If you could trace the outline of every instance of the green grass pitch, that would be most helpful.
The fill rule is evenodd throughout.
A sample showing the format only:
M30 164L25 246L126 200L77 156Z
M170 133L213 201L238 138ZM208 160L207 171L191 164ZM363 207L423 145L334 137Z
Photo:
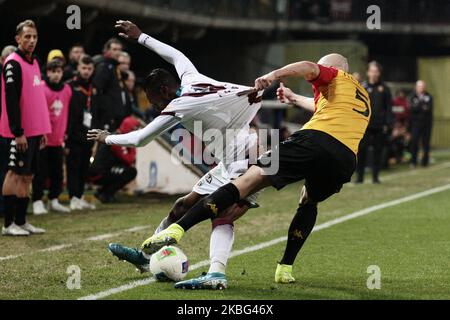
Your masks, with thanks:
M113 294L105 295L105 299L332 299L450 299L450 270L448 260L450 253L450 189L375 211L363 216L312 233L294 266L294 275L298 282L290 285L280 285L273 282L274 270L284 248L284 242L230 258L228 272L229 290L217 292L175 290L172 283L150 283ZM162 199L123 197L118 204L101 206L94 212L77 212L66 215L54 214L29 217L30 222L47 229L47 234L25 238L0 237L0 299L78 299L149 278L149 274L139 274L131 266L112 257L106 249L108 242L117 242L137 247L153 230L167 213L176 197ZM384 183L380 185L365 184L357 186L348 183L341 192L320 205L317 225L357 211L434 188L450 184L450 153L437 151L434 155L436 162L428 168L412 171L403 166L384 173ZM260 197L261 208L251 211L234 225L236 232L234 250L242 249L284 236L297 205L301 184L295 184L278 192L272 189L265 190ZM180 244L192 264L208 259L210 223L205 222L190 230ZM75 265L81 269L81 289L67 289L68 268ZM370 274L366 269L372 265L379 266L381 273L381 288L370 290L366 284ZM207 266L190 271L188 277L196 276L207 270Z

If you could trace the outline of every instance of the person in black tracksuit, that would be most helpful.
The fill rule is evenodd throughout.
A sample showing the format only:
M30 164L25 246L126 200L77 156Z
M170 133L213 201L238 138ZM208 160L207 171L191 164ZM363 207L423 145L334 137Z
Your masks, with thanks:
M112 132L118 128L124 118L131 114L131 105L129 97L123 81L123 74L118 67L119 64L118 59L122 50L122 45L120 41L114 38L105 43L103 59L97 65L93 79L93 83L97 90L98 94L98 103L96 111L93 115L93 128L98 128L108 130Z
M135 147L125 147L117 145L113 145L99 144L94 161L90 169L91 180L100 187L95 196L103 203L115 201L115 194L135 178L137 174L137 170L135 169L136 151ZM125 134L138 129L140 125L140 121L130 115L123 120L117 132Z
M380 183L379 174L382 157L383 149L385 145L387 136L393 124L394 118L392 110L392 102L390 90L385 83L381 81L381 66L376 61L369 63L367 72L368 80L362 84L369 94L372 110L371 116L367 130L359 146L357 170L357 183L362 183L364 179L364 175L367 159L368 150L371 145L373 148L372 183Z
M0 136L0 186L3 186L3 181L7 171L8 163L9 150L8 145L8 140L5 138ZM8 55L15 51L17 47L9 45L9 46L4 47L1 53L0 62L0 75L3 70L3 63L4 59L6 59ZM3 205L3 197L1 189L0 192L0 215L3 215L4 208ZM0 102L1 100L1 80L0 82ZM0 108L0 118L1 116L1 106Z
M69 81L76 76L78 72L77 70L78 62L81 57L81 56L85 54L84 47L81 43L76 43L70 47L68 55L68 62L64 69L63 80L64 81Z
M411 121L411 167L417 167L417 158L419 146L419 141L421 141L423 150L423 155L421 161L422 166L427 166L429 162L429 156L431 135L433 119L433 98L426 90L426 82L419 80L416 84L415 92L411 95L410 99Z
M93 143L86 139L87 132L91 127L92 117L92 113L96 106L96 100L95 89L92 83L92 75L94 71L94 63L91 57L87 55L82 55L77 66L78 74L69 83L72 88L73 93L69 113L66 147L67 159L66 163L67 167L67 182L68 192L71 199L71 209L82 209L77 204L83 197L85 184L88 177L88 172L92 153ZM88 209L93 207L83 206Z
M3 185L3 181L7 171L8 150L7 147L8 147L6 139L0 136L0 185ZM0 191L0 215L3 215L4 208L3 205L3 196L1 190ZM3 66L3 59L1 56L0 61L0 73L2 72ZM1 100L1 80L0 82L0 102ZM0 118L1 116L1 106L0 108Z

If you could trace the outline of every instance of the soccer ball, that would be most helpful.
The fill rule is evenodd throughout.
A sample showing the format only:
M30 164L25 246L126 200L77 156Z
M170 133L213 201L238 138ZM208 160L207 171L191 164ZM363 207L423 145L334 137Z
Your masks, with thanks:
M179 247L173 246L165 246L157 252L151 256L150 263L150 271L155 277L158 281L180 281L187 275L189 267L189 263L187 257Z

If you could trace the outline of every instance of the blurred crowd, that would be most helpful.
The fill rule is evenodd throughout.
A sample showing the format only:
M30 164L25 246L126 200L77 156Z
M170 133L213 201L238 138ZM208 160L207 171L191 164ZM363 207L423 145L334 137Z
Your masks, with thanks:
M426 90L426 83L422 80L417 80L414 90L409 93L402 89L398 90L393 97L389 87L382 79L383 68L380 63L373 61L368 64L367 73L367 79L361 83L369 94L372 110L370 121L365 135L360 145L358 157L357 176L356 183L362 183L364 179L364 174L367 168L371 168L373 183L380 183L379 176L380 169L388 168L390 164L410 163L411 168L416 168L419 162L418 157L420 146L422 149L420 163L423 167L429 165L430 144L433 120L433 98ZM360 74L355 74L356 78L361 78ZM369 161L369 151L371 151L371 156Z
M218 17L239 17L263 19L288 19L294 21L312 21L324 24L335 21L365 21L367 17L367 8L372 5L377 5L383 9L382 15L385 22L401 22L410 23L414 22L431 23L446 22L450 13L450 2L446 1L412 0L393 1L387 0L379 0L375 1L369 0L218 0L214 1L204 0L133 0L142 2L160 8L166 8L179 11Z
M383 67L378 61L372 61L367 66L367 71L364 78L358 72L353 73L354 78L359 81L368 92L371 102L371 117L366 133L359 147L358 164L355 176L355 183L364 183L365 172L372 172L372 183L380 183L379 174L382 169L388 169L391 165L408 164L413 169L419 165L428 166L430 159L430 145L433 122L433 98L427 90L425 81L421 80L417 81L414 88L397 89L393 96L389 85L383 81ZM309 111L300 110L300 114L289 114L286 109L269 110L271 116L267 117L267 110L262 110L256 118L257 126L262 126L261 122L269 123L272 128L280 129L280 140L286 138L291 134L288 124L294 122L306 123L312 115ZM276 99L275 91L279 84L277 83L264 93L264 99Z
M115 201L115 194L134 179L137 173L135 167L136 151L132 148L104 145L97 146L86 140L87 131L92 128L101 128L111 132L126 133L137 129L155 117L151 110L144 111L138 105L138 93L135 86L136 78L131 66L131 58L118 39L112 38L105 43L101 54L92 56L85 52L84 46L78 43L71 46L66 56L60 49L50 50L45 62L39 63L34 53L37 42L37 28L33 21L27 20L17 25L16 36L17 47L11 44L2 49L0 64L2 72L1 87L0 140L0 183L2 190L0 201L0 212L6 217L2 233L6 235L25 235L44 232L45 230L33 226L26 222L25 216L31 195L33 214L45 214L50 210L64 213L72 210L95 209L95 204L84 197L86 184L96 186L95 198L104 203ZM65 184L70 201L69 205L63 205L59 200ZM44 198L49 199L44 206Z

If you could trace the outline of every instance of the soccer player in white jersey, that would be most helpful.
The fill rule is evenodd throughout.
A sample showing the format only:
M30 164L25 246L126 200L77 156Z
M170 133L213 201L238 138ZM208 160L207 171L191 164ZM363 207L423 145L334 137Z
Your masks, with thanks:
M262 91L256 92L250 87L217 81L199 73L193 64L184 54L172 47L159 41L144 33L133 22L118 20L115 27L121 29L120 36L130 40L134 40L156 53L169 63L173 64L181 81L181 85L167 70L155 69L146 78L144 86L147 97L162 113L144 128L127 134L111 134L106 131L96 129L88 131L88 139L112 145L135 146L144 146L162 133L180 124L195 135L194 122L201 123L203 131L214 129L224 137L234 128L233 139L228 140L214 139L205 147L222 162L200 179L189 194L177 200L168 216L163 220L155 232L159 232L177 220L201 199L242 174L249 168L249 161L256 161L258 145L257 135L250 133L250 123L260 108ZM231 251L234 239L233 222L253 206L257 206L255 202L256 196L252 195L234 206L225 214L214 220L210 243L211 266L206 276L183 282L180 288L201 289L222 289L227 287L225 272L227 261ZM120 259L130 262L143 272L148 271L150 255L145 254L145 241L140 250L123 246L119 244L109 244L109 250ZM249 159L253 155L254 159Z

